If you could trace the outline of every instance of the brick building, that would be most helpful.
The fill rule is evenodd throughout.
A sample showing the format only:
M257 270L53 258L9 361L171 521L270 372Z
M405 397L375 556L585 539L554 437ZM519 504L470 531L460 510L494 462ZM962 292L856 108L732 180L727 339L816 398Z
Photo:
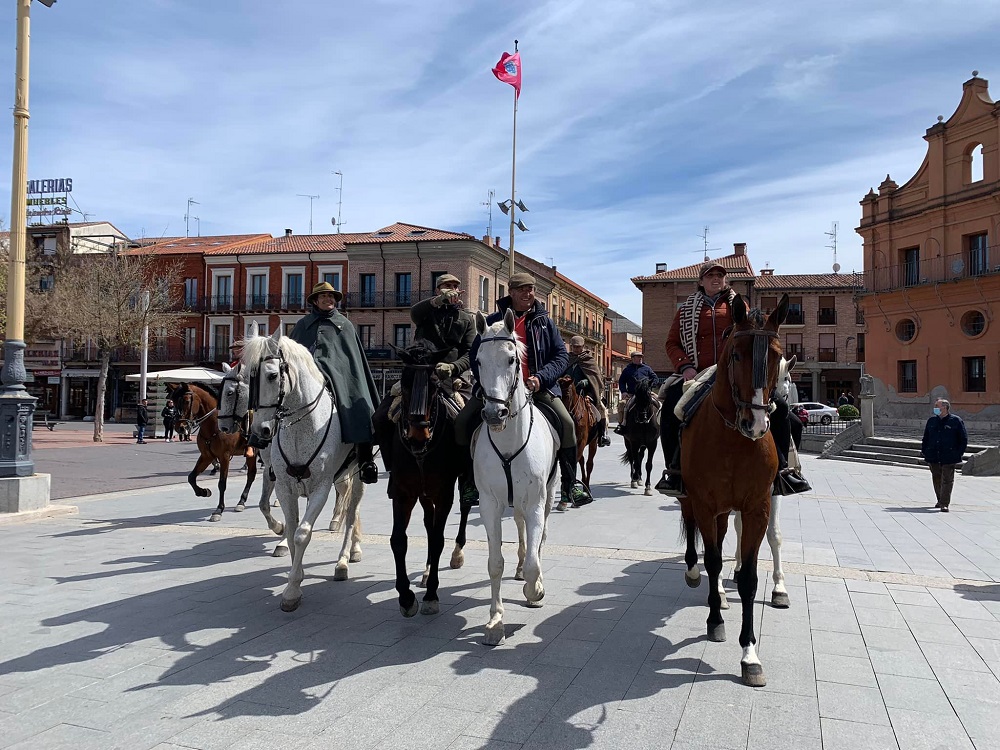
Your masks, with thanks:
M969 420L1000 423L1000 328L993 326L995 306L1000 298L1000 105L990 98L987 81L975 75L965 83L956 112L926 129L927 154L914 175L901 187L889 177L862 199L862 219L857 231L864 240L864 288L861 300L868 326L868 371L875 379L877 416L903 420L924 420L937 397L948 397L954 410Z

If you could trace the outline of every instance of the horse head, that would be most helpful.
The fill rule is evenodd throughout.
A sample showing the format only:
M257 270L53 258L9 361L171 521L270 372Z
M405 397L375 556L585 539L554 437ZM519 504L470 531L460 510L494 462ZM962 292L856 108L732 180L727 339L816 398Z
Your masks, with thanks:
M174 405L177 411L177 420L187 426L194 418L194 404L195 398L187 382L182 382L176 384L168 394L168 398Z
M768 409L771 395L776 388L782 352L777 329L786 317L788 306L788 294L783 295L776 308L769 316L756 309L749 311L743 298L737 294L732 305L734 325L723 349L718 368L720 376L717 382L728 383L736 413L734 426L743 435L753 440L760 439L769 429Z
M219 387L220 393L218 409L218 420L220 429L225 433L237 432L240 428L239 424L249 412L249 389L248 385L241 375L245 368L240 363L235 367L231 367L226 363L222 363L224 375Z
M401 434L405 443L419 450L427 447L433 438L434 428L438 413L439 380L433 376L434 367L447 350L442 351L432 348L428 342L418 339L413 345L404 350L397 350L397 354L403 365L400 382L402 409L400 422Z
M775 395L790 403L794 402L790 397L793 384L791 373L797 363L797 357L794 355L789 359L782 357L779 364L779 368L777 384L775 388Z
M527 400L527 393L521 377L521 363L526 353L525 344L517 338L514 330L515 320L513 313L509 308L501 321L489 326L483 313L477 311L476 320L477 329L480 338L476 356L479 383L485 403L483 411L484 420L491 429L499 431L504 429L508 419L516 415Z

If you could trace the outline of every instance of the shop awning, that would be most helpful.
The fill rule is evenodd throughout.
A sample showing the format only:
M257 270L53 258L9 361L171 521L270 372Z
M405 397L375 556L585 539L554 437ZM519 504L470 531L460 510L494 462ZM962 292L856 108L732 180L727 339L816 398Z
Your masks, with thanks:
M222 372L202 367L189 367L187 368L178 368L147 373L147 383L168 382L172 383L187 382L198 382L219 383L223 377ZM140 373L126 375L126 380L136 382L140 380Z

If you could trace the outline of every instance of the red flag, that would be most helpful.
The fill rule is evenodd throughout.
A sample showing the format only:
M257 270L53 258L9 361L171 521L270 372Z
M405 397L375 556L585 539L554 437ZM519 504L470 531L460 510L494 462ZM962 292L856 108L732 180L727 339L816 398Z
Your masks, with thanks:
M506 52L501 57L497 65L493 68L493 72L497 79L513 86L516 93L516 97L519 97L521 85L521 64L519 52L516 52L512 55Z

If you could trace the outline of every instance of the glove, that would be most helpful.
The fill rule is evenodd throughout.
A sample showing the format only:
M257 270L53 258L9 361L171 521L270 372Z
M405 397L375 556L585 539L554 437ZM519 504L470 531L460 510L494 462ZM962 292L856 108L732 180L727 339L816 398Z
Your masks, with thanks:
M459 295L459 291L454 289L446 289L446 290L431 300L432 305L436 307L440 307L446 304L454 304Z
M589 381L585 380L581 380L576 383L576 389L579 394L583 394L588 390L589 386Z
M435 372L439 379L446 380L451 378L455 370L455 365L448 363L440 363L435 366Z

